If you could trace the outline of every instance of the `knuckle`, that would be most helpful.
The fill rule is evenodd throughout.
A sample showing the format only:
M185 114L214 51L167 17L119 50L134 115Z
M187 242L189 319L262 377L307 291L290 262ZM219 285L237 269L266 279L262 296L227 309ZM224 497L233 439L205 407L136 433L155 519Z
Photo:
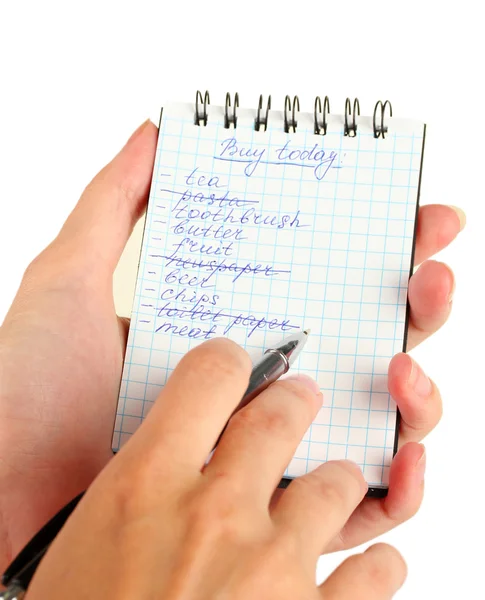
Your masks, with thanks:
M23 283L27 285L35 285L40 280L46 279L49 275L50 271L52 271L52 261L49 260L48 249L46 249L34 258L28 265L25 270L23 278Z
M118 188L119 194L119 203L118 208L122 208L125 206L131 206L136 203L139 198L140 194L139 185L136 181L126 176L123 180L119 182Z
M111 481L109 487L110 488L112 512L119 520L128 522L139 515L145 513L147 508L146 497L142 489L132 480L128 481L128 474L125 481L123 479Z
M290 438L292 432L295 428L295 422L291 419L291 415L277 406L273 407L262 407L255 403L247 406L233 415L228 426L232 432L241 430L252 435L271 435L278 434L279 439Z
M283 572L284 569L288 569L288 558L297 560L298 554L300 550L298 542L293 535L283 535L280 533L277 534L270 531L260 546L260 554L258 562L261 568L268 572L273 573Z
M69 288L81 288L89 284L96 273L85 268L85 263L75 244L68 243L59 236L38 255L26 267L22 281L23 289L48 289L59 290Z
M231 477L227 474L220 474L212 479L209 483L197 489L195 493L190 494L187 501L182 505L188 529L194 537L200 542L204 540L209 542L218 540L226 542L235 543L242 540L244 536L248 534L248 520L244 518L244 512L241 508L238 493L234 491Z
M167 452L166 448L157 441L148 443L144 442L142 437L134 435L131 441L110 462L100 476L105 482L104 486L116 500L116 505L119 511L128 516L136 516L154 508L158 510L164 504L170 503L173 493L180 489L182 480L176 464L163 460Z
M301 580L301 564L300 549L296 543L289 544L280 537L270 530L265 536L261 536L258 540L258 544L253 546L246 559L246 573L242 586L230 597L234 600L246 600L250 598L267 598L307 597L315 598L315 586L302 586L301 581L298 588L290 582ZM267 592L262 596L262 590Z
M136 461L136 464L124 464L122 468L114 469L111 474L111 485L109 486L115 507L116 512L124 519L129 519L145 513L153 503L155 493L154 476L154 471L150 461Z
M109 194L109 202L106 203L106 209L109 209L114 219L120 214L127 217L134 224L135 220L140 216L144 205L144 196L138 176L129 169L124 170L119 168L119 164L115 159L104 167L91 181L84 190L81 197L80 203L87 204L98 201L100 197L105 197ZM133 207L135 210L133 214Z
M23 275L20 288L22 292L28 294L42 290L61 289L65 286L66 275L63 271L62 264L60 260L56 262L55 257L53 257L51 249L47 248L32 260L26 268Z
M318 498L319 502L325 506L327 510L335 510L336 512L347 511L352 508L363 496L367 487L361 473L359 468L348 461L330 461L305 476L296 479L291 483L302 490L298 492L306 495L311 494Z
M300 430L304 424L309 425L314 417L316 404L315 395L306 386L288 381L279 381L271 386L267 393L272 396L285 395L285 402L270 401L269 396L264 401L251 403L241 410L234 414L230 421L229 426L232 430L242 428L249 431L253 434L272 434L277 433L280 439L293 440L296 432Z
M435 384L432 381L433 390L429 399L426 405L414 408L412 412L406 418L405 425L412 433L411 440L420 440L434 429L440 421L443 415L443 406L441 396Z

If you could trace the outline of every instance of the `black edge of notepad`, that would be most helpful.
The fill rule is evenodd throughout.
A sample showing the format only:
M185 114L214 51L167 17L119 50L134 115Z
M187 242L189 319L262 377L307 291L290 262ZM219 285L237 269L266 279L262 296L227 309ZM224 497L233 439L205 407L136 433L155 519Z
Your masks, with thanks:
M415 254L417 235L418 222L420 203L420 197L423 169L424 154L425 148L426 128L426 124L423 125L423 136L421 154L420 168L418 184L417 195L413 241L410 264L409 279L412 277L414 269ZM410 315L410 309L409 298L407 297L406 307L405 326L403 340L403 347L402 352L406 353L407 351L408 334ZM399 429L401 420L401 415L399 409L397 408L396 428L395 433L395 439L393 451L393 457L397 454L398 448Z
M417 192L413 238L410 263L409 280L413 274L418 222L418 218L420 203L420 196L423 166L426 131L426 124L423 125L423 137L421 153L420 169ZM383 498L387 496L388 492L388 487L374 486L370 486L365 497L376 498ZM406 305L405 328L404 326L403 346L402 353L407 351L408 332L410 315L410 309L409 300L407 299ZM398 407L396 410L396 424L394 440L393 457L397 454L399 437L399 432L401 417ZM281 479L278 488L287 488L293 479L285 477Z
M426 131L426 123L423 126L423 136L421 152L420 169L418 183L415 217L413 240L411 255L409 275L408 282L413 274L414 268L415 254L417 235L421 188L425 145ZM407 353L408 332L410 317L410 308L409 299L407 296L406 307L405 326L404 331L402 352ZM398 450L399 434L401 419L402 418L398 407L396 410L396 421L395 436L393 452L393 457L395 456Z

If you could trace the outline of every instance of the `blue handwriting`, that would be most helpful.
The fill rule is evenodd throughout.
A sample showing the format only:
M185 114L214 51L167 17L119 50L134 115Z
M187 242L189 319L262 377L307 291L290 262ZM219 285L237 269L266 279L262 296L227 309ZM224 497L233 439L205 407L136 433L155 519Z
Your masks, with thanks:
M202 269L208 271L209 275L200 281L201 287L208 287L207 282L212 278L214 274L227 272L235 275L231 281L235 282L242 276L251 274L255 275L264 274L264 276L271 277L292 272L289 270L275 269L273 266L260 264L248 263L241 265L235 262L229 263L224 259L221 261L214 260L206 261L193 258L185 258L178 256L174 252L171 256L150 254L150 257L166 259L168 267L174 264L175 267L188 269L193 268Z
M266 159L266 148L262 148L244 147L239 144L236 138L229 138L220 143L222 147L218 156L214 156L214 159L235 162L248 163L244 170L244 174L248 177L252 176L260 164L286 165L313 168L315 179L321 182L330 168L341 168L341 165L336 164L338 154L334 151L327 151L322 149L316 142L311 149L290 149L290 140L283 147L274 150L275 157L269 156Z
M200 299L195 306L191 308L177 308L169 301L162 306L157 308L158 313L158 317L177 318L181 319L186 318L192 320L208 321L213 323L217 323L223 319L230 319L223 331L224 336L235 326L241 326L249 329L248 338L258 329L267 328L271 330L278 330L284 332L300 328L290 323L290 319L282 319L267 317L259 317L251 314L226 312L222 309L207 308ZM158 332L160 328L155 330Z

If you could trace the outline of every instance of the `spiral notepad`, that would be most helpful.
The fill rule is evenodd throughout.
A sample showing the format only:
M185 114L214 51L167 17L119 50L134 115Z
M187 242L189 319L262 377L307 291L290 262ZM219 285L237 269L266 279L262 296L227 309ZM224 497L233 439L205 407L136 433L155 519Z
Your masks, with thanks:
M349 458L360 465L372 492L380 496L387 489L389 466L397 446L398 412L386 386L389 358L406 348L408 280L412 269L425 125L421 122L394 117L389 102L378 102L368 116L360 116L359 101L347 102L341 114L331 114L328 99L316 98L312 112L301 112L298 99L286 99L281 111L272 109L270 101L253 109L239 109L239 98L227 96L225 106L214 106L198 92L195 103L169 105L162 109L159 134L113 440L115 451L137 430L178 361L191 347L215 336L226 336L243 345L254 358L289 334L305 327L312 330L307 344L294 369L316 378L324 394L324 405L303 438L285 472L287 481L311 470L328 459Z

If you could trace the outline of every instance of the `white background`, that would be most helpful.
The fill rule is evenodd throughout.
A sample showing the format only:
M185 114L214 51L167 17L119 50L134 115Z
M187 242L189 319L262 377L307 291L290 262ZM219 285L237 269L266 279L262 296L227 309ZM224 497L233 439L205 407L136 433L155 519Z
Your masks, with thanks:
M125 142L132 130L148 116L157 122L160 105L172 100L191 101L196 89L210 89L212 102L222 104L226 91L239 91L242 106L255 106L260 93L272 94L275 108L281 108L285 94L299 94L303 110L312 110L315 95L330 95L332 112L342 112L346 96L360 98L362 113L368 115L377 99L392 99L395 115L424 119L428 125L421 202L454 204L466 209L468 224L455 243L437 258L448 261L455 273L457 282L452 318L445 327L412 354L442 389L445 413L440 426L427 440L427 493L421 512L410 522L382 538L400 549L409 566L408 582L398 596L401 600L455 596L477 598L482 594L482 562L484 553L483 472L484 401L483 380L484 339L483 276L484 241L478 232L484 212L483 172L485 136L479 88L483 87L483 35L477 2L427 2L280 2L276 3L199 2L57 2L2 2L0 21L0 194L0 319L8 308L26 264L55 235L85 185ZM323 576L343 558L342 554L322 559L319 576Z

